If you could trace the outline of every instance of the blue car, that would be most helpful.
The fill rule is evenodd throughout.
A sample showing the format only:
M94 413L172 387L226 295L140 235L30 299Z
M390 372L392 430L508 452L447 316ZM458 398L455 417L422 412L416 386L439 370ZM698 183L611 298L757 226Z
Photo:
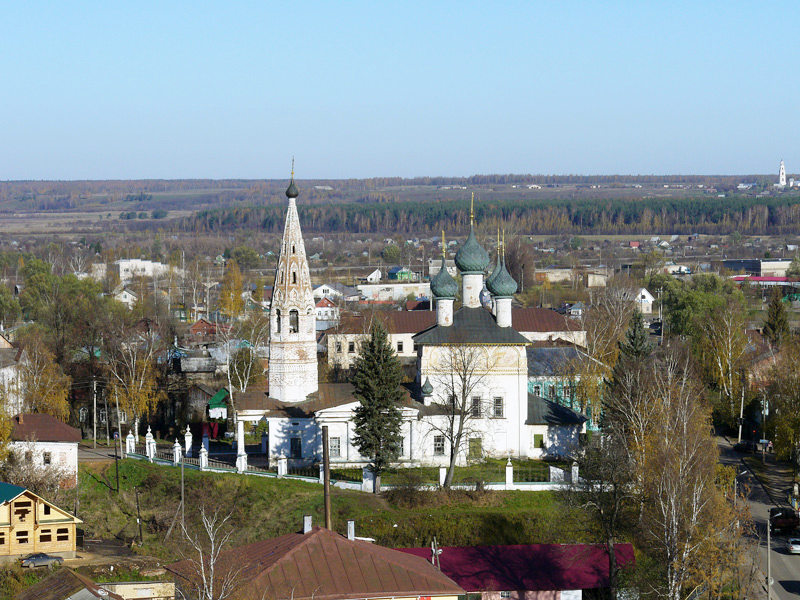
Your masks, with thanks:
M60 566L63 562L63 557L53 556L43 553L35 553L23 558L21 561L21 567L33 568L43 566Z

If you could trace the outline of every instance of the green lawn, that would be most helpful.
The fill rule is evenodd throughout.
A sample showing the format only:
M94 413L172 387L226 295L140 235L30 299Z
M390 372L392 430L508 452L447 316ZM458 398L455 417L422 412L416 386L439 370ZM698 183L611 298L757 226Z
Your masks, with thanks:
M355 519L357 535L375 538L378 543L392 547L428 545L435 535L441 545L578 542L590 539L585 518L581 513L563 505L556 492L476 492L454 491L424 492L402 489L381 496L334 488L332 492L333 527L344 534L347 519ZM171 549L164 545L164 537L176 513L180 498L180 470L174 467L153 465L146 462L128 459L120 461L121 494L114 493L114 465L81 465L80 478L80 516L84 521L87 536L107 538L116 537L129 542L137 537L135 488L138 488L144 535L142 552L166 558L174 556ZM202 472L186 469L185 474L186 515L190 528L196 525L201 506L228 514L235 529L234 543L241 544L296 531L301 527L303 514L312 514L315 524L321 524L323 504L322 486L293 480Z

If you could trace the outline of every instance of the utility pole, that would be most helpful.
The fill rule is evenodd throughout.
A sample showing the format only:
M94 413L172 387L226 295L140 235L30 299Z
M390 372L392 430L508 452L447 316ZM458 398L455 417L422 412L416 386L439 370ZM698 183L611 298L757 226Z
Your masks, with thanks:
M182 530L185 536L186 531L185 526L185 505L184 482L184 471L185 457L183 452L181 455L181 520Z
M134 487L136 499L137 517L138 531L139 529L140 546L143 542L142 531L142 526L140 510L139 498L138 487Z
M97 428L97 408L96 385L96 381L93 375L92 382L93 406L93 448L96 448Z
M324 509L325 527L330 530L332 529L331 518L330 484L330 471L328 426L322 426L323 442L324 487Z
M116 480L116 492L118 495L120 490L119 477L119 470L118 466L119 462L118 451L118 442L121 443L121 438L118 433L114 448L115 452L114 458L115 462Z
M767 524L767 545L768 549L767 558L767 571L766 584L768 596L768 600L772 600L771 585L772 580L771 575L771 527L768 519Z

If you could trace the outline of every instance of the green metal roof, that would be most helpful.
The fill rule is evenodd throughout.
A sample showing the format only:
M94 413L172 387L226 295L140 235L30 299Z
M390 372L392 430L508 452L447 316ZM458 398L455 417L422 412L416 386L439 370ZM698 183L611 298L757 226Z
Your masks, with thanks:
M456 282L446 269L446 261L443 255L439 272L431 279L430 284L431 290L435 298L455 298L458 291L458 286Z
M27 490L25 488L4 482L0 482L0 503L4 503L12 500Z
M491 313L483 308L476 308L462 307L454 313L452 326L443 326L435 325L414 335L414 342L423 345L529 345L529 341L519 333L511 327L500 327Z
M299 194L298 188L295 184L293 177L292 178L290 184L285 193L288 198L297 198Z
M228 390L223 387L212 397L209 399L208 404L209 408L223 408L227 406L226 401L229 395Z
M499 272L488 282L487 287L493 296L500 298L507 298L512 297L517 290L518 284L507 271L504 256L500 263L501 266Z

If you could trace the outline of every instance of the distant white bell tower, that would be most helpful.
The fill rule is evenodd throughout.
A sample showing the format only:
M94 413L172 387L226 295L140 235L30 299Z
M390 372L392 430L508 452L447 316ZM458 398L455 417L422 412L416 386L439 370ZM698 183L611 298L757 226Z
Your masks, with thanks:
M784 162L785 161L781 160L779 168L779 180L778 184L781 188L786 186L786 174Z
M294 181L292 168L292 178L285 195L289 200L284 231L273 290L270 314L269 396L284 402L300 402L306 400L306 396L318 390L318 379L315 307L308 264L296 206L296 199L299 193Z

